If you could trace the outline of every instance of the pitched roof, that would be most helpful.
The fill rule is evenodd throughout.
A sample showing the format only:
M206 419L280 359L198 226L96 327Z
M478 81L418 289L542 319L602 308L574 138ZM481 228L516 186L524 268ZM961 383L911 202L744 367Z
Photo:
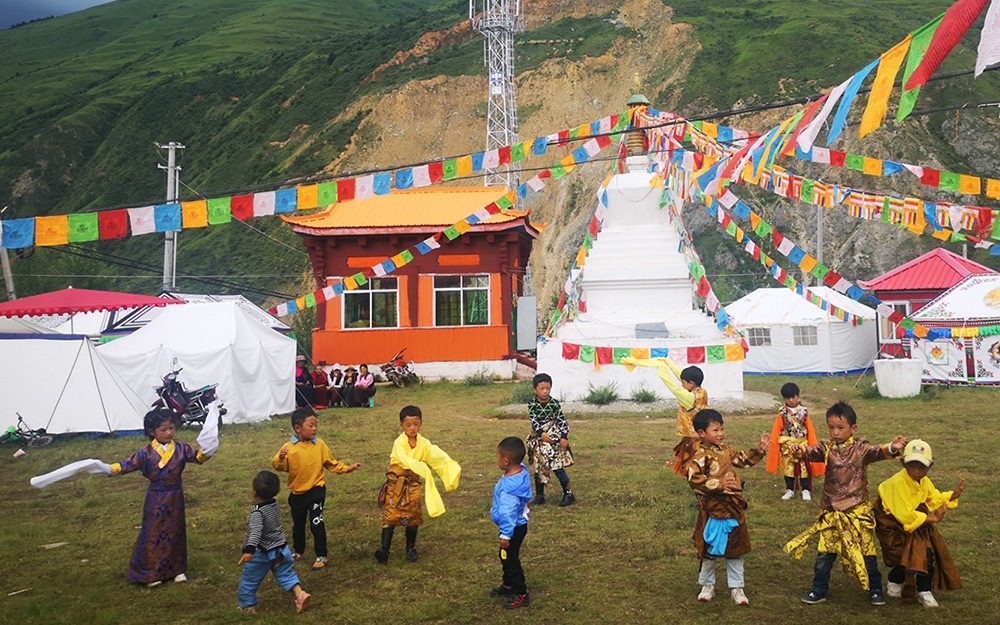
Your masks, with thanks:
M948 321L974 325L978 322L996 323L1000 316L1000 273L987 275L973 275L966 278L930 302L913 315L913 320L926 321Z
M379 229L400 229L425 231L434 228L445 228L489 205L508 191L502 187L458 187L396 191L389 195L379 196L332 205L319 212L310 215L282 218L293 226L296 232L318 234L334 234L322 230L349 231ZM533 231L540 229L528 223L526 211L508 210L472 227L505 225L512 226L520 220Z
M746 295L725 307L726 311L741 328L788 325L817 325L823 323L843 323L798 294L784 287L776 288L760 288ZM828 287L816 286L809 290L832 304L866 320L874 320L876 314L874 310Z
M859 285L866 289L878 291L934 290L948 289L969 275L995 273L993 270L942 248L937 248L869 281L858 281Z

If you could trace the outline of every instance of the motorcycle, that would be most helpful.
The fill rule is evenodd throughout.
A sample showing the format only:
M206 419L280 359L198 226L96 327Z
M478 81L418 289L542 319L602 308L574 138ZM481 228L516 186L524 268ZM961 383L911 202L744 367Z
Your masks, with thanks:
M414 365L413 361L406 361L402 358L406 348L403 348L387 362L380 367L382 373L385 378L396 386L401 388L406 386L409 382L419 382L420 380L414 369Z
M176 416L181 426L196 424L203 426L208 413L208 406L215 401L219 401L216 392L217 384L211 384L192 391L185 390L182 383L178 379L178 375L182 369L178 369L168 373L162 378L163 384L156 389L157 399L152 405L153 409L167 408ZM221 432L222 416L227 412L220 402L219 407L219 428Z

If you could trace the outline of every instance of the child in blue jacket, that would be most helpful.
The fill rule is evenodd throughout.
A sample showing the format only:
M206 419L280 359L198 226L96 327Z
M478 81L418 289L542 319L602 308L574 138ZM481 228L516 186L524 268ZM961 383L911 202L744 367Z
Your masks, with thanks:
M499 555L503 571L502 585L491 591L491 597L506 598L503 608L509 609L520 608L531 604L520 559L520 549L526 535L532 490L528 469L523 463L526 452L524 442L518 437L507 437L500 442L497 449L498 467L505 472L495 486L490 518L499 526Z

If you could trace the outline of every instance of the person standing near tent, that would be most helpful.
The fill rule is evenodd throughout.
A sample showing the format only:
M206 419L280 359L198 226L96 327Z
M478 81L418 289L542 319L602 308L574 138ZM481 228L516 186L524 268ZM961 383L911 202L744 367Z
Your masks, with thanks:
M307 365L305 355L298 355L296 358L295 379L296 395L296 407L311 407L315 400L315 392L312 377Z

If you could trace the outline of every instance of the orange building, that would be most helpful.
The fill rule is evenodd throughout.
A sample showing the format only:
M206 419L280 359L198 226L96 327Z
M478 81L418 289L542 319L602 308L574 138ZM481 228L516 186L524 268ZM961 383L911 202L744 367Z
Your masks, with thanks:
M414 252L414 260L386 276L370 278L365 286L317 306L317 326L313 336L313 361L380 364L404 347L422 375L463 375L479 366L499 373L512 371L516 306L532 244L541 229L529 223L528 212L509 210L472 226L470 231L451 242L442 236L440 248L424 255ZM312 215L284 218L304 240L319 289L369 268L440 231L498 199L507 189L476 187L453 187L402 191L334 205ZM448 363L467 363L460 368Z

